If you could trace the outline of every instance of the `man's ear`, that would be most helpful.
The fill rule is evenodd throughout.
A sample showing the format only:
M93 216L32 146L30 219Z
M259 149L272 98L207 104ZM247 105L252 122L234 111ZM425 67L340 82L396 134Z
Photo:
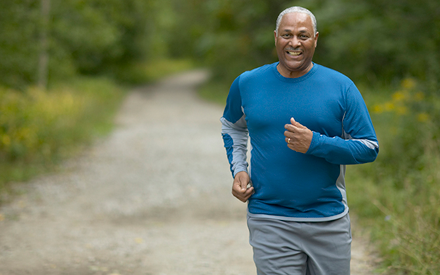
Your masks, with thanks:
M318 39L319 35L319 32L316 32L315 37L315 49L317 46Z
M276 46L277 38L277 32L278 31L274 30L274 38L275 44Z

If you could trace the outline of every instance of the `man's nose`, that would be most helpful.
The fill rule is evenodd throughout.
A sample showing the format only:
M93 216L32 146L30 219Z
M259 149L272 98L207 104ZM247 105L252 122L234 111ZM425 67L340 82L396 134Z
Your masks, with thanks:
M292 38L290 40L289 44L294 47L296 47L300 45L300 41L297 36L292 36Z

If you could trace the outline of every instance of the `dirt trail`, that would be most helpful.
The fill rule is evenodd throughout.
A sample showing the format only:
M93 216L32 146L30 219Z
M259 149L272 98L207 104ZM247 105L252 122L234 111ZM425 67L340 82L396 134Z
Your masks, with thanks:
M213 275L256 274L252 259L252 251L247 239L248 235L245 219L245 205L233 198L230 192L232 182L220 134L221 107L203 101L196 97L193 89L206 78L206 71L193 71L165 79L157 84L134 90L127 98L117 118L117 127L109 137L97 143L84 156L65 164L61 173L43 177L28 184L17 187L24 193L11 203L0 208L0 275L52 275L72 274L135 275ZM352 275L370 274L367 254L363 243L354 234Z

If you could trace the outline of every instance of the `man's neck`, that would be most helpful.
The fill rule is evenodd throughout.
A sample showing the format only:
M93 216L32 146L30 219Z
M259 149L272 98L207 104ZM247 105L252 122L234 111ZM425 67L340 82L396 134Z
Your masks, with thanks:
M313 67L314 65L312 61L309 66L305 69L304 70L292 71L289 70L280 65L280 62L277 66L277 69L279 73L283 76L287 78L297 78L303 76L309 72Z

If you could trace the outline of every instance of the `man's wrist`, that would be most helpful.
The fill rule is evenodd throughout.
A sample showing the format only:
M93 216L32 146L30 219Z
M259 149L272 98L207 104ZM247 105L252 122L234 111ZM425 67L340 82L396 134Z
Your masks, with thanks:
M238 174L242 172L248 173L247 170L238 170L236 173L234 170L234 179L237 175Z

